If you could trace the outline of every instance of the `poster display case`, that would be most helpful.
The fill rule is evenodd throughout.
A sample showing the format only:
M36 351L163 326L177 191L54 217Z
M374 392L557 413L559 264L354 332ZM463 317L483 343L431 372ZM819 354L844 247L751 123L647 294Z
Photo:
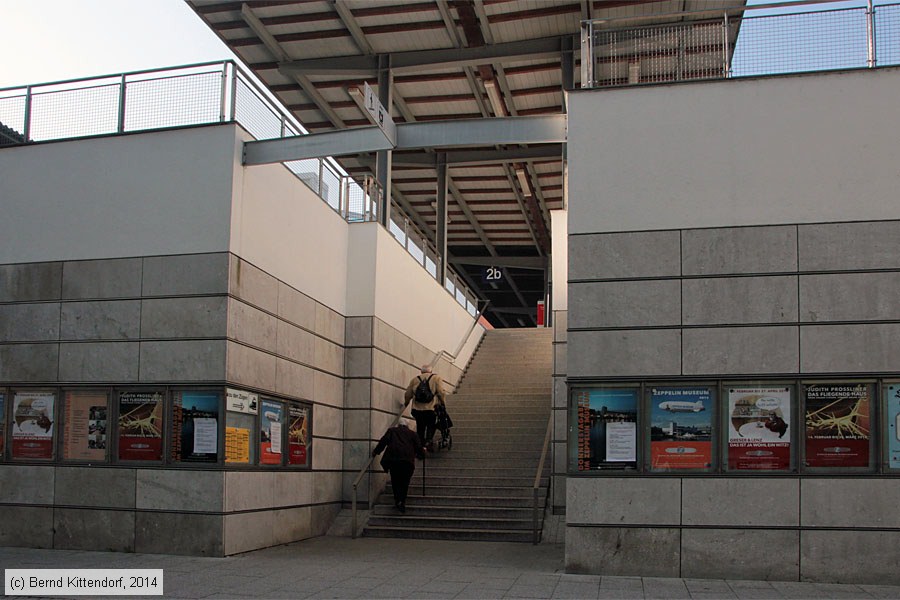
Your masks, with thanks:
M288 430L288 464L294 466L310 467L311 463L310 458L310 424L311 406L307 404L289 403L288 410L289 423Z
M260 465L283 465L283 442L284 406L281 402L277 402L271 399L262 399L260 407Z
M648 400L650 422L649 465L650 471L708 471L713 468L714 460L713 427L716 404L716 391L713 386L705 385L655 385L647 387L645 394Z
M6 436L6 393L4 389L0 389L0 461L5 457L6 446L5 444Z
M900 469L900 382L892 381L883 383L884 407L884 450L887 468L892 470Z
M163 439L165 428L164 417L165 413L164 404L165 394L160 390L148 390L146 391L123 391L118 394L118 418L117 457L121 461L161 462L163 458Z
M872 427L875 386L870 382L828 382L804 384L804 466L815 469L832 470L867 470L874 467Z
M109 393L104 390L67 390L63 392L62 414L63 443L62 448L63 459L69 461L105 462L107 457L108 441L108 431Z
M226 388L225 440L225 463L230 464L241 464L250 465L255 464L257 452L256 439L256 421L259 410L259 400L257 394L241 390Z
M172 430L171 457L174 462L209 463L217 463L220 454L219 433L220 414L223 395L221 391L207 390L177 390L172 393Z
M790 471L792 467L793 407L793 387L789 385L771 384L754 385L728 384L724 391L727 402L727 457L726 468L730 471Z
M614 469L636 469L638 459L637 453L638 403L640 387L600 387L579 389L574 392L574 405L575 413L573 421L577 428L577 443L576 454L573 461L578 471Z
M56 422L56 405L57 395L55 391L45 390L14 390L12 394L12 402L10 419L11 431L10 438L12 459L51 460L55 458Z

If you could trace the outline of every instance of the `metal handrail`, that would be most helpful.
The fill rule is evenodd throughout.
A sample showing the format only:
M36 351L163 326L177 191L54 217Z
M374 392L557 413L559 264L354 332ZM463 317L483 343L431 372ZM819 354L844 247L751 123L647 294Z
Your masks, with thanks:
M452 354L444 350L440 350L429 364L433 368L441 358L447 358L449 362L453 362L457 357L467 342L487 307L490 303L490 300L486 300L484 304L476 314L474 319L468 330L455 350Z
M553 421L552 410L549 419L539 462L533 485L533 544L538 544L540 540L538 531L539 513L538 505L539 503L539 493L540 481L544 468L545 461L551 437Z
M358 486L364 476L368 471L375 457L370 454L368 459L358 473L352 484L351 513L351 535L354 540L357 536L357 506ZM476 314L472 324L457 348L456 353L452 355L444 349L437 353L431 364L432 368L442 355L450 356L454 360L465 344L479 321L484 309L487 305L487 301L484 307ZM389 427L393 427L397 425L409 405L406 403L396 416ZM370 494L368 500L369 510L371 510L372 504L372 495Z

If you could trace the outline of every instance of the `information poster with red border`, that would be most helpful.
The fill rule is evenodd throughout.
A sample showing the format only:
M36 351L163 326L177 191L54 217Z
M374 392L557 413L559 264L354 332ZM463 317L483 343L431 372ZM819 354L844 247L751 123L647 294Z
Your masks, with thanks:
M22 459L53 459L53 453L55 393L43 391L29 391L27 392L15 392L13 399L13 407L11 444L13 458Z
M783 386L733 386L728 389L729 414L728 463L728 470L790 470L791 430L791 389Z
M279 403L263 400L261 404L260 427L260 464L281 464L282 460L281 442L283 414L283 406Z
M289 447L288 462L292 465L302 465L304 466L308 464L308 445L309 441L308 434L309 409L307 407L291 404L289 407L289 417L290 417L288 434L289 442Z
M120 460L131 461L161 461L163 457L163 431L164 397L161 392L124 392L119 394L118 441L118 456Z
M600 388L575 392L575 396L578 409L579 436L578 441L578 470L618 469L636 466L636 431L638 390L634 388Z
M868 467L870 462L870 420L873 385L861 383L830 383L805 386L805 423L806 427L805 462L808 467Z
M88 391L66 391L63 405L64 417L63 426L63 458L67 460L104 461L106 457L107 439L107 414L108 396L106 392Z
M712 390L708 387L656 387L650 389L651 439L651 468L655 470L690 469L706 469L712 466L712 423L713 401Z

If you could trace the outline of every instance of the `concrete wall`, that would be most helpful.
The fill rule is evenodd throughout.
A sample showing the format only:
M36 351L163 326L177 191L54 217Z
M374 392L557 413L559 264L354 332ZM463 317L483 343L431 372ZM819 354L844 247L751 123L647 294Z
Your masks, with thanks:
M569 383L652 382L897 377L900 358L895 340L900 327L895 299L900 279L900 209L895 201L898 178L893 141L900 131L887 99L900 92L900 70L879 70L584 92L570 95L570 179L567 341L565 367ZM568 571L624 575L897 583L898 531L893 523L900 482L888 473L825 475L642 475L610 471L569 476L566 501L566 562Z
M561 514L565 512L566 492L568 418L568 397L566 381L567 369L568 277L568 210L563 210L551 211L552 249L551 255L553 330L553 384L552 401L554 420L554 427L552 441L552 468L551 495L552 509L555 514Z

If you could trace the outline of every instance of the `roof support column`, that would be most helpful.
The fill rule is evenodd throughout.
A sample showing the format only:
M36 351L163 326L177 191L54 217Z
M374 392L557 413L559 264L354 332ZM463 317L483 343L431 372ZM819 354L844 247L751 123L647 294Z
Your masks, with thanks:
M379 222L385 227L389 227L390 219L391 195L391 174L392 152L388 150L377 151L376 160L376 177L382 194L381 203L378 209ZM390 55L378 55L378 92L379 100L391 117L392 111L392 98L393 76L390 65Z
M447 226L448 208L447 204L448 186L448 178L447 157L445 153L438 153L436 157L437 186L436 209L436 225L435 229L436 239L436 249L439 260L437 274L439 283L443 286L445 285L449 259L447 248Z

